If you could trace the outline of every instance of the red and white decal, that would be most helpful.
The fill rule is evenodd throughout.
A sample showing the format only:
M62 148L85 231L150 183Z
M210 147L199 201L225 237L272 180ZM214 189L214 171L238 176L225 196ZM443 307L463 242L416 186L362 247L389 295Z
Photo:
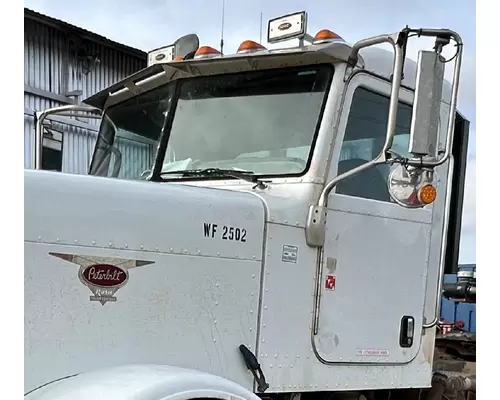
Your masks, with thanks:
M336 282L336 277L333 275L326 275L325 285L325 289L334 291L335 290Z

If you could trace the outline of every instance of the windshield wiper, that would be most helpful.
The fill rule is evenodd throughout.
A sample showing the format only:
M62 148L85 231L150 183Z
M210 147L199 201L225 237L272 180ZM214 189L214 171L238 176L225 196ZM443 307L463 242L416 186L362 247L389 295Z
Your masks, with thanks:
M268 186L265 181L258 179L252 171L243 171L230 169L208 168L206 169L175 170L173 171L160 172L160 176L167 175L173 175L178 174L184 177L205 176L232 177L250 182L255 184L254 188L264 189Z

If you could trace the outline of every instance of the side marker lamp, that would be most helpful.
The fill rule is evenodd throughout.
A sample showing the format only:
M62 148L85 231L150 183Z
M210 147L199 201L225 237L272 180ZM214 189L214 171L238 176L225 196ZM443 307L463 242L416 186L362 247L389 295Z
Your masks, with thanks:
M435 187L431 184L427 184L423 186L418 190L418 199L422 204L426 205L430 204L434 202L437 196L437 191Z

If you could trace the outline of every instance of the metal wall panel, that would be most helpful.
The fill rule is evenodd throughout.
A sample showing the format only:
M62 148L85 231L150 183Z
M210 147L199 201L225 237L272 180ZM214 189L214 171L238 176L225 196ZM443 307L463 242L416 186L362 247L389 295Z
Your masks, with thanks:
M99 63L93 65L88 73L80 62L78 64L72 58L72 65L75 75L72 79L73 90L83 90L82 98L84 99L121 80L143 68L146 66L144 61L129 56L112 49L105 50L103 47L95 44L90 44L88 51L90 55L99 57ZM77 64L77 68L73 67Z
M47 93L28 93L25 89L24 135L25 139L24 168L33 168L34 134L33 112L66 104L70 102L79 102L101 90L145 67L147 59L129 55L110 47L73 37L54 26L25 18L25 47L24 80L25 86ZM89 119L90 130L67 126L62 130L66 133L63 141L63 171L74 173L86 173L95 143L98 120ZM86 58L78 56L78 49L83 49L83 54L90 57L89 62L82 61ZM62 97L76 91L81 91L81 95L74 97ZM50 93L59 96L58 100L50 99ZM96 64L95 59L99 60Z
M24 68L25 76L24 83L32 87L56 93L60 93L61 89L60 87L62 67L62 61L64 36L53 28L25 19L25 33L24 37L25 43Z
M78 38L71 38L55 28L49 27L26 18L25 23L25 84L35 88L61 95L65 95L64 83L67 79L67 91L83 90L82 94L77 100L82 100L93 94L130 75L146 66L146 59L131 56L114 49L88 41L82 41L77 45ZM78 49L82 49L87 56L96 58L100 61L95 63L90 59L88 63L77 55Z
M142 143L134 140L123 138L116 139L116 146L121 153L122 157L122 163L119 176L124 179L136 179L147 170L150 170L153 163L153 159L156 148L151 144Z
M93 130L89 130L70 126L66 126L66 134L63 143L63 153L62 168L63 172L78 174L87 174L95 144L97 136L97 132Z

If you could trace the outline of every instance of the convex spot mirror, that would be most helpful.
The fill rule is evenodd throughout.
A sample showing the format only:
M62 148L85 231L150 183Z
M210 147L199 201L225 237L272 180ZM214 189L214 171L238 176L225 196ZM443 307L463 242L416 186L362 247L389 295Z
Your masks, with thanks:
M406 208L421 208L434 202L437 196L437 175L434 171L427 169L414 168L400 164L395 164L391 168L388 180L388 188L391 198L398 204Z
M174 53L176 57L185 57L189 55L194 54L198 50L199 46L199 37L195 34L188 34L176 40L174 44Z

